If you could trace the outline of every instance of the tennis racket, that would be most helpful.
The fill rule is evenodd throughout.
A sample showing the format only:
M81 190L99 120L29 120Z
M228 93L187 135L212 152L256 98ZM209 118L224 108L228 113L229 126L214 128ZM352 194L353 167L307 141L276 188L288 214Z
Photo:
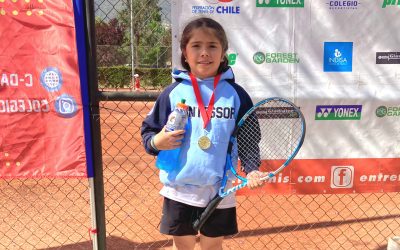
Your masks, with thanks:
M266 181L275 176L290 164L300 149L304 140L306 129L305 119L299 108L291 102L282 98L276 97L272 97L261 101L254 105L240 120L234 130L229 143L223 177L220 188L217 195L211 200L204 211L193 223L193 227L196 231L200 229L221 201L227 196L243 188L247 185L247 179L236 170L238 165L240 165L242 172L249 173L254 170L271 168L276 170L269 172L266 176L260 179ZM230 171L239 179L239 184L226 190L225 191L229 172Z

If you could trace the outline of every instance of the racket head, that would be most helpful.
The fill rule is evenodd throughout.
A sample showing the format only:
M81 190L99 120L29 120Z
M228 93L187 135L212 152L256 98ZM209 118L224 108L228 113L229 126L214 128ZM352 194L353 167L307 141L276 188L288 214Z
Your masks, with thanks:
M271 166L277 170L271 172L267 178L271 178L281 171L291 162L298 152L304 141L306 126L304 117L299 108L291 102L282 98L276 97L261 100L249 110L241 119L238 123L230 139L225 166L224 175L218 195L210 202L205 210L198 219L193 222L193 228L198 231L216 208L223 198L247 185L247 179L236 170L239 158L241 168L243 173L248 173L254 170L263 169L263 164L277 163L279 167ZM239 180L239 184L225 191L228 178L229 169Z
M292 161L299 151L304 141L306 129L306 125L304 117L299 108L292 102L280 97L271 97L263 100L255 104L239 121L231 138L231 144L227 154L231 157L228 164L233 174L243 183L247 182L244 175L254 170L266 171L270 172L269 176L263 179L271 178L283 170ZM235 170L240 166L241 171Z

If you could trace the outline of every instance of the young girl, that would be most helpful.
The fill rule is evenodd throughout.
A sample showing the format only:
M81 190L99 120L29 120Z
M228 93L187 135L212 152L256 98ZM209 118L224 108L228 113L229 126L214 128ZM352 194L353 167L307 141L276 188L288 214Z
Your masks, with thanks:
M223 175L227 149L230 137L236 124L249 108L253 106L252 100L244 89L235 83L233 72L229 66L226 54L228 47L228 41L223 27L217 22L209 18L200 18L192 21L184 28L181 39L181 64L186 71L175 70L172 75L176 82L167 87L160 95L151 111L143 122L141 132L145 149L149 154L156 155L162 150L168 150L181 147L180 159L175 169L168 172L160 170L160 180L164 185L160 193L164 197L163 212L160 228L161 233L173 236L174 249L194 249L197 233L192 227L192 223L202 212L212 198L217 194ZM200 230L200 243L201 249L222 249L223 236L236 234L238 231L236 217L235 196L231 195L225 198ZM191 126L186 131L182 130L166 132L164 126L170 113L181 99L186 99L186 103L189 107L189 117ZM247 185L251 188L260 186L264 183L258 179L265 175L256 170L245 170L249 181Z

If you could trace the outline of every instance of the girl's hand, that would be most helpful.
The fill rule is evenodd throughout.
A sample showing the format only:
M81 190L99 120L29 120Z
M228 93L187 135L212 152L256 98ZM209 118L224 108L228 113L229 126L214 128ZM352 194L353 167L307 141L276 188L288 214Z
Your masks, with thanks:
M182 141L184 137L185 130L179 130L167 132L166 133L165 126L164 127L159 133L155 135L154 140L154 144L158 150L169 150L177 148L181 146Z
M261 186L266 182L260 179L267 176L268 176L268 172L263 172L256 170L254 170L249 173L248 173L246 177L248 181L247 184L247 186L251 189L253 189Z

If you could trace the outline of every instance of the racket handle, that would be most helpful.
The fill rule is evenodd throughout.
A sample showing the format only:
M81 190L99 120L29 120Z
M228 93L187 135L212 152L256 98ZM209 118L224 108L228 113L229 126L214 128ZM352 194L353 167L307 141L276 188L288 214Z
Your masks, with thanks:
M224 198L220 197L217 193L217 196L212 199L206 208L200 216L200 217L196 219L193 223L193 229L196 231L200 230L203 225L211 215L216 208L223 199Z

